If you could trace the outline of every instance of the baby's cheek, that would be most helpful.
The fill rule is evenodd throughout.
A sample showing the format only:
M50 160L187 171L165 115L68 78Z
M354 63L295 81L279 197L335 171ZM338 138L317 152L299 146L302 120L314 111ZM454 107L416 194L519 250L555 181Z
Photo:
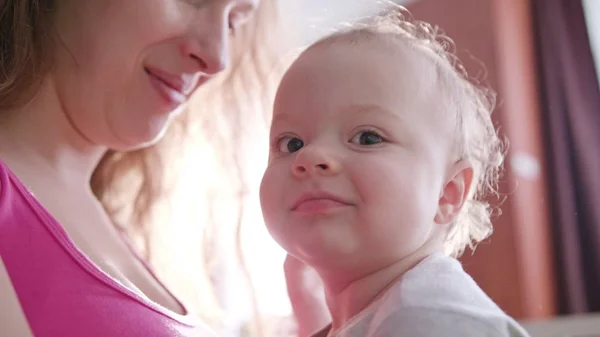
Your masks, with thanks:
M260 197L261 207L265 218L271 217L275 209L277 209L278 205L276 205L277 198L275 194L277 193L278 186L275 178L271 170L267 169L265 173L261 182L260 189Z
M377 204L398 203L409 197L415 188L411 178L403 174L400 170L391 168L387 169L384 166L370 165L370 169L365 170L360 176L355 179L355 186L361 195L362 199L369 204Z

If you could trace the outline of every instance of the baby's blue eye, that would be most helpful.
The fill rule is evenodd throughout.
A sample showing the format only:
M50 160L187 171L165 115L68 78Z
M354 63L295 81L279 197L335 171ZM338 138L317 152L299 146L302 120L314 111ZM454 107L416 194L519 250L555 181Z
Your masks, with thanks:
M358 133L352 138L351 142L354 143L361 145L372 145L380 143L383 141L382 137L380 136L376 133L372 131L362 131Z
M294 137L283 137L279 140L278 144L279 150L280 152L289 153L293 153L301 149L304 145L303 141L301 139Z

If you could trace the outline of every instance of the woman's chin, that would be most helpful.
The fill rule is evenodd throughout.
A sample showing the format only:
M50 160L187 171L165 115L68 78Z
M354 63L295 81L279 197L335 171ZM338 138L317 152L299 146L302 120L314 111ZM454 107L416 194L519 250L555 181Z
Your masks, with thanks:
M117 151L129 151L142 149L157 144L164 136L168 128L168 121L159 125L148 125L148 128L135 133L131 132L133 130L128 130L129 132L120 134L110 148Z

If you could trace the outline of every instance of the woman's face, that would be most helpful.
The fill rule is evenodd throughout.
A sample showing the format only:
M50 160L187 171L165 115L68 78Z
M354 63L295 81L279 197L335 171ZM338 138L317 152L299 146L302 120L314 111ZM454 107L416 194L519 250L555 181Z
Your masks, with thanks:
M250 19L260 0L61 0L58 5L55 22L56 29L60 39L57 45L56 66L51 76L60 101L68 119L80 134L95 144L117 149L129 149L151 143L160 138L169 121L180 109L197 87L227 67L230 56L229 46L236 30Z

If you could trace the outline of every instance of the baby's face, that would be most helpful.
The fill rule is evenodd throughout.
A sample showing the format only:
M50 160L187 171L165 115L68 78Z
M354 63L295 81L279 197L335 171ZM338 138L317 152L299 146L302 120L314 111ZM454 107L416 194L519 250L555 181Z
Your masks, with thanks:
M271 131L270 160L261 185L261 200L265 221L272 236L287 251L318 268L349 270L382 266L412 253L446 229L435 219L441 207L450 159L449 127L440 112L443 107L434 83L434 68L414 53L391 46L378 46L374 43L353 45L337 43L311 49L302 55L285 75L277 94Z

